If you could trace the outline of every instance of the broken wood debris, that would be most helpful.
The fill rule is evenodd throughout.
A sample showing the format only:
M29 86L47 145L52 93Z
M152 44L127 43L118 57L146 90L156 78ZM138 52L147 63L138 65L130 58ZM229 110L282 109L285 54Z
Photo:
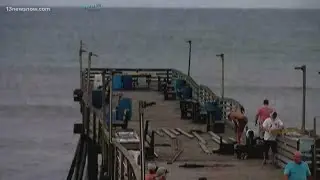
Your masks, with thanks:
M169 129L162 128L162 131L166 134L172 139L176 139L176 135L175 135L168 130Z
M154 132L161 137L164 137L164 135L159 129Z
M201 142L199 142L199 144L201 148L205 153L210 154L211 154L211 153L207 147L206 145Z
M198 134L198 133L193 131L192 133L201 143L206 144L208 143Z
M194 136L190 134L179 128L176 128L177 131L191 139L195 137Z
M178 150L171 160L167 162L167 164L171 164L176 161L176 160L182 153L184 149L179 149L181 150Z
M180 132L179 132L174 129L170 129L170 130L174 135L179 136L180 134Z
M220 140L222 137L219 136L211 131L208 131L208 132L211 136L213 141L215 141L215 142L220 144ZM227 144L227 141L223 139L222 139L222 143Z

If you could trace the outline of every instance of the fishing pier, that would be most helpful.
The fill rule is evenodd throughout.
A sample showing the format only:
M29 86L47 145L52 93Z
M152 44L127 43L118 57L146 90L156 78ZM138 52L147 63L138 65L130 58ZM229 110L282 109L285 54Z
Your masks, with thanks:
M232 179L236 178L240 180L259 177L260 180L279 179L282 174L281 170L271 167L261 167L262 159L239 160L233 156L235 143L233 125L226 118L226 113L243 107L237 100L223 96L218 96L206 86L197 84L191 77L176 69L110 68L101 68L91 67L91 58L98 55L88 52L88 68L83 68L80 62L80 88L76 89L73 95L74 101L80 103L81 122L74 124L74 133L80 135L76 151L66 180L81 180L85 179L94 180L144 180L146 162L154 162L159 166L166 167L169 171L168 179L176 179L193 180L203 177L210 179ZM314 174L320 176L320 145L317 136L300 134L294 137L282 136L278 138L277 166L282 167L291 159L293 151L300 150L304 154ZM81 46L79 56L82 63L82 53L87 52Z

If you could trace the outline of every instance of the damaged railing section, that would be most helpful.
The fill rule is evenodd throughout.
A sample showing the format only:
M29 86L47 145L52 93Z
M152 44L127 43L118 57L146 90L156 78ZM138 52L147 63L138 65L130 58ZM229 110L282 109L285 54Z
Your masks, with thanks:
M114 167L114 180L121 180L125 179L130 180L140 180L141 178L140 171L140 167L134 159L132 155L129 154L128 150L123 147L120 143L116 142L113 143L114 149L114 159L115 157L114 165L115 169Z
M296 136L300 136L301 137L297 137L285 136L287 135L277 137L277 149L276 162L279 167L284 168L288 162L293 161L293 156L296 151L300 151L302 155L302 160L306 162L308 164L313 175L319 176L320 170L320 152L316 150L316 154L313 153L314 144L316 145L316 149L319 149L320 141L318 138L315 142L313 137L308 136L304 135L300 135L296 133Z

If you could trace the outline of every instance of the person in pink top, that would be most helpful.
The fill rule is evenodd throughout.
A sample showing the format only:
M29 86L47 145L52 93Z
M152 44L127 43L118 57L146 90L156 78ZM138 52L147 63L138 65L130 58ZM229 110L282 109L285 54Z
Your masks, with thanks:
M255 121L255 125L257 126L259 122L259 134L260 138L263 138L264 133L262 132L264 132L262 126L263 122L268 118L270 117L270 115L273 111L274 110L270 107L269 106L269 100L265 99L263 102L263 106L262 107L258 109L258 111L256 115Z
M156 168L157 168L155 164L153 163L148 163L148 171L149 171L145 176L145 180L155 180L156 176Z

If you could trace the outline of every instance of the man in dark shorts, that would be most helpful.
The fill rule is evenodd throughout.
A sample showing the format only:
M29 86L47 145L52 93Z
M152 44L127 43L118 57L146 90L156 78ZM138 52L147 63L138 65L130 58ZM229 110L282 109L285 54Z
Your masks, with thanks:
M277 135L273 134L272 131L280 129L283 129L284 126L282 121L278 118L278 116L277 112L272 112L270 117L265 120L262 125L265 132L264 135L265 148L264 155L264 159L263 164L266 164L266 162L269 158L269 156L268 156L270 148L271 148L272 152L272 163L276 162L275 161L275 155L277 151L277 144L276 139Z
M240 111L231 111L228 116L228 119L234 122L235 126L236 139L237 143L237 144L241 144L241 141L242 135L244 131L246 124L247 126L248 121L247 117L244 115L244 111L245 112L243 107L241 107Z

